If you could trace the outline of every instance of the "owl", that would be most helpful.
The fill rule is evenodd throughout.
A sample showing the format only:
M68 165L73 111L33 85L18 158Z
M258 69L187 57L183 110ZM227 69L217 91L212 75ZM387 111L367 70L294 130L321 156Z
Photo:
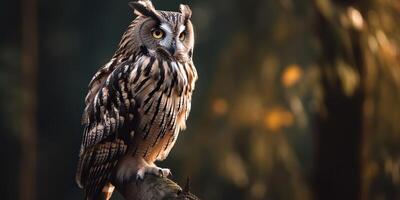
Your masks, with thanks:
M76 181L79 187L83 188L85 199L90 200L98 199L105 195L108 200L111 195L115 184L121 184L133 178L143 179L145 174L154 174L160 176L167 176L171 173L169 169L157 167L154 162L166 159L176 141L180 131L185 129L185 124L191 108L192 93L197 79L197 72L192 60L194 44L194 32L191 20L192 13L188 5L180 5L180 12L164 11L156 10L150 0L140 0L129 3L137 17L133 20L124 34L115 53L108 63L101 67L91 80L88 93L85 99L86 106L82 118L84 130L76 176Z

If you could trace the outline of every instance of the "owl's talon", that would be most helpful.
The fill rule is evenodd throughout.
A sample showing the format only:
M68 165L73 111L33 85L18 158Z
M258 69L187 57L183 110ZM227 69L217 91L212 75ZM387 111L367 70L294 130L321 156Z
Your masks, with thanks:
M163 173L162 169L160 169L158 170L159 176L163 177Z
M161 177L167 177L171 175L172 175L170 169L165 168L161 168L154 165L150 166L146 166L139 169L136 173L136 179L139 180L143 180L146 173L147 174L152 174Z
M136 180L143 180L144 179L145 171L147 170L143 169L139 169L136 175Z
M160 168L161 174L162 174L161 177L168 177L168 176L173 174L171 172L170 169L164 169Z

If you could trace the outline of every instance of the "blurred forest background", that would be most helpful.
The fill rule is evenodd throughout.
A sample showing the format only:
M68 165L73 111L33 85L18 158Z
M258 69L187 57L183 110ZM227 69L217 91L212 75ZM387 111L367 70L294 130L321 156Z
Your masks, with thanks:
M259 0L251 1L229 0L152 0L158 10L178 10L179 2L192 6L196 37L196 44L194 58L199 74L187 130L181 134L175 147L167 160L158 164L172 168L173 179L182 185L190 176L192 192L204 199L336 200L341 199L400 200L400 0ZM122 34L134 16L126 1L34 0L1 0L0 5L0 132L0 189L1 199L40 200L51 199L81 199L81 192L73 181L82 132L80 119L88 83L98 68L110 59Z

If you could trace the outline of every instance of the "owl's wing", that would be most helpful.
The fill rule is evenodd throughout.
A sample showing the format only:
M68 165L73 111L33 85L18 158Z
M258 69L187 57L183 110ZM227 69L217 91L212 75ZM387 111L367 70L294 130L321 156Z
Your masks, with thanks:
M109 62L100 68L97 72L92 78L88 86L89 90L85 98L85 104L86 106L84 112L82 116L82 124L87 124L89 119L88 113L93 111L93 105L95 96L99 91L101 87L102 87L109 76L117 66L117 64L115 64L119 61L115 58L112 58Z
M112 71L108 72L102 69L95 76L92 80L86 102L86 106L83 117L83 123L85 127L80 153L78 167L76 177L76 181L80 187L84 188L86 198L92 199L98 195L105 184L109 181L112 171L115 167L120 157L125 154L127 147L127 142L131 136L130 134L133 129L132 125L134 120L136 105L128 90L128 86L129 70L132 63L124 62L115 67Z

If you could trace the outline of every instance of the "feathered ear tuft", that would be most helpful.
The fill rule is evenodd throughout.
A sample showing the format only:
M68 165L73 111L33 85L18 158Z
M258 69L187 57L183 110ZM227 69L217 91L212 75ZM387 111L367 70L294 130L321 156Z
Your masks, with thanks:
M192 12L189 6L187 5L181 4L180 7L180 11L185 20L186 21L187 21L191 18L192 14Z
M155 9L151 1L149 0L139 0L137 1L129 2L129 6L133 9L135 14L139 16L144 16L151 17L159 21L160 17L158 13Z

